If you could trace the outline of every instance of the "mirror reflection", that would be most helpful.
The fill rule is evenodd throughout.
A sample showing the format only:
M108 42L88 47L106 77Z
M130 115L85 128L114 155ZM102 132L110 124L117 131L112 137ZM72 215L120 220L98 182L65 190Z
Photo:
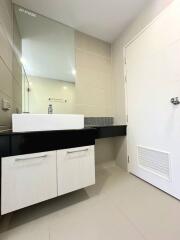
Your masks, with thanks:
M18 36L14 39L16 47L17 54L23 66L24 72L22 89L22 102L23 112L38 113L47 113L50 106L53 113L73 113L75 97L75 77L76 73L75 66L75 33L73 29L57 22L18 6L14 4L14 14L16 27L18 30Z

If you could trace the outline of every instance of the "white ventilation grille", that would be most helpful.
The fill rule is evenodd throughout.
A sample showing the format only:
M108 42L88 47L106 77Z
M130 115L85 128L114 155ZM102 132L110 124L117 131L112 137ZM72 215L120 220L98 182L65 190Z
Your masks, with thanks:
M161 177L168 179L170 179L170 160L169 153L164 152L156 150L154 150L140 146L136 146L138 147L138 160L139 166L150 172L155 174Z

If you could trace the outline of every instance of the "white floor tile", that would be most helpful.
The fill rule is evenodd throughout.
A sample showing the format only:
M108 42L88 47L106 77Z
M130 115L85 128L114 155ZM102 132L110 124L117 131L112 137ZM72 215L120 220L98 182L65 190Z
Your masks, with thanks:
M180 202L150 185L135 177L121 170L113 163L107 163L97 167L96 185L90 187L85 190L77 191L45 203L33 206L1 218L0 225L0 240L78 240L162 240L180 240L180 230L179 226L180 218Z

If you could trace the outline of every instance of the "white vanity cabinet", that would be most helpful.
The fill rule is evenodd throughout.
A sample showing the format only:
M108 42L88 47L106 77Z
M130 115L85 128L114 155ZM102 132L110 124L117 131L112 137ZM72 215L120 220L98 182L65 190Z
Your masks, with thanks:
M57 196L57 184L56 151L50 151L52 152L47 152L31 154L16 156L2 158L1 163L2 172L1 181L1 214L5 214L34 204L53 198Z
M83 147L61 150L57 151L57 169L58 189L58 194L59 196L91 185L95 184L95 165L94 146L85 146L87 147Z
M87 146L85 147L81 147L47 152L23 155L7 157L1 158L1 215L38 203L88 186L95 184L95 167L94 146Z

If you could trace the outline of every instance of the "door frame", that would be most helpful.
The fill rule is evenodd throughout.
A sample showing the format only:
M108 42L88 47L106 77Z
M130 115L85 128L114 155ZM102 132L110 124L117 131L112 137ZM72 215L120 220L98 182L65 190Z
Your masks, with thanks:
M124 81L125 99L125 109L127 129L127 171L130 172L129 161L130 161L129 156L129 137L128 130L129 132L128 125L128 89L127 71L127 56L126 52L129 45L130 45L137 39L150 27L165 13L172 4L175 4L176 0L174 0L166 6L158 15L145 26L137 33L125 44L124 43L123 52L123 59L124 65L123 69L124 69L123 73L124 77Z

